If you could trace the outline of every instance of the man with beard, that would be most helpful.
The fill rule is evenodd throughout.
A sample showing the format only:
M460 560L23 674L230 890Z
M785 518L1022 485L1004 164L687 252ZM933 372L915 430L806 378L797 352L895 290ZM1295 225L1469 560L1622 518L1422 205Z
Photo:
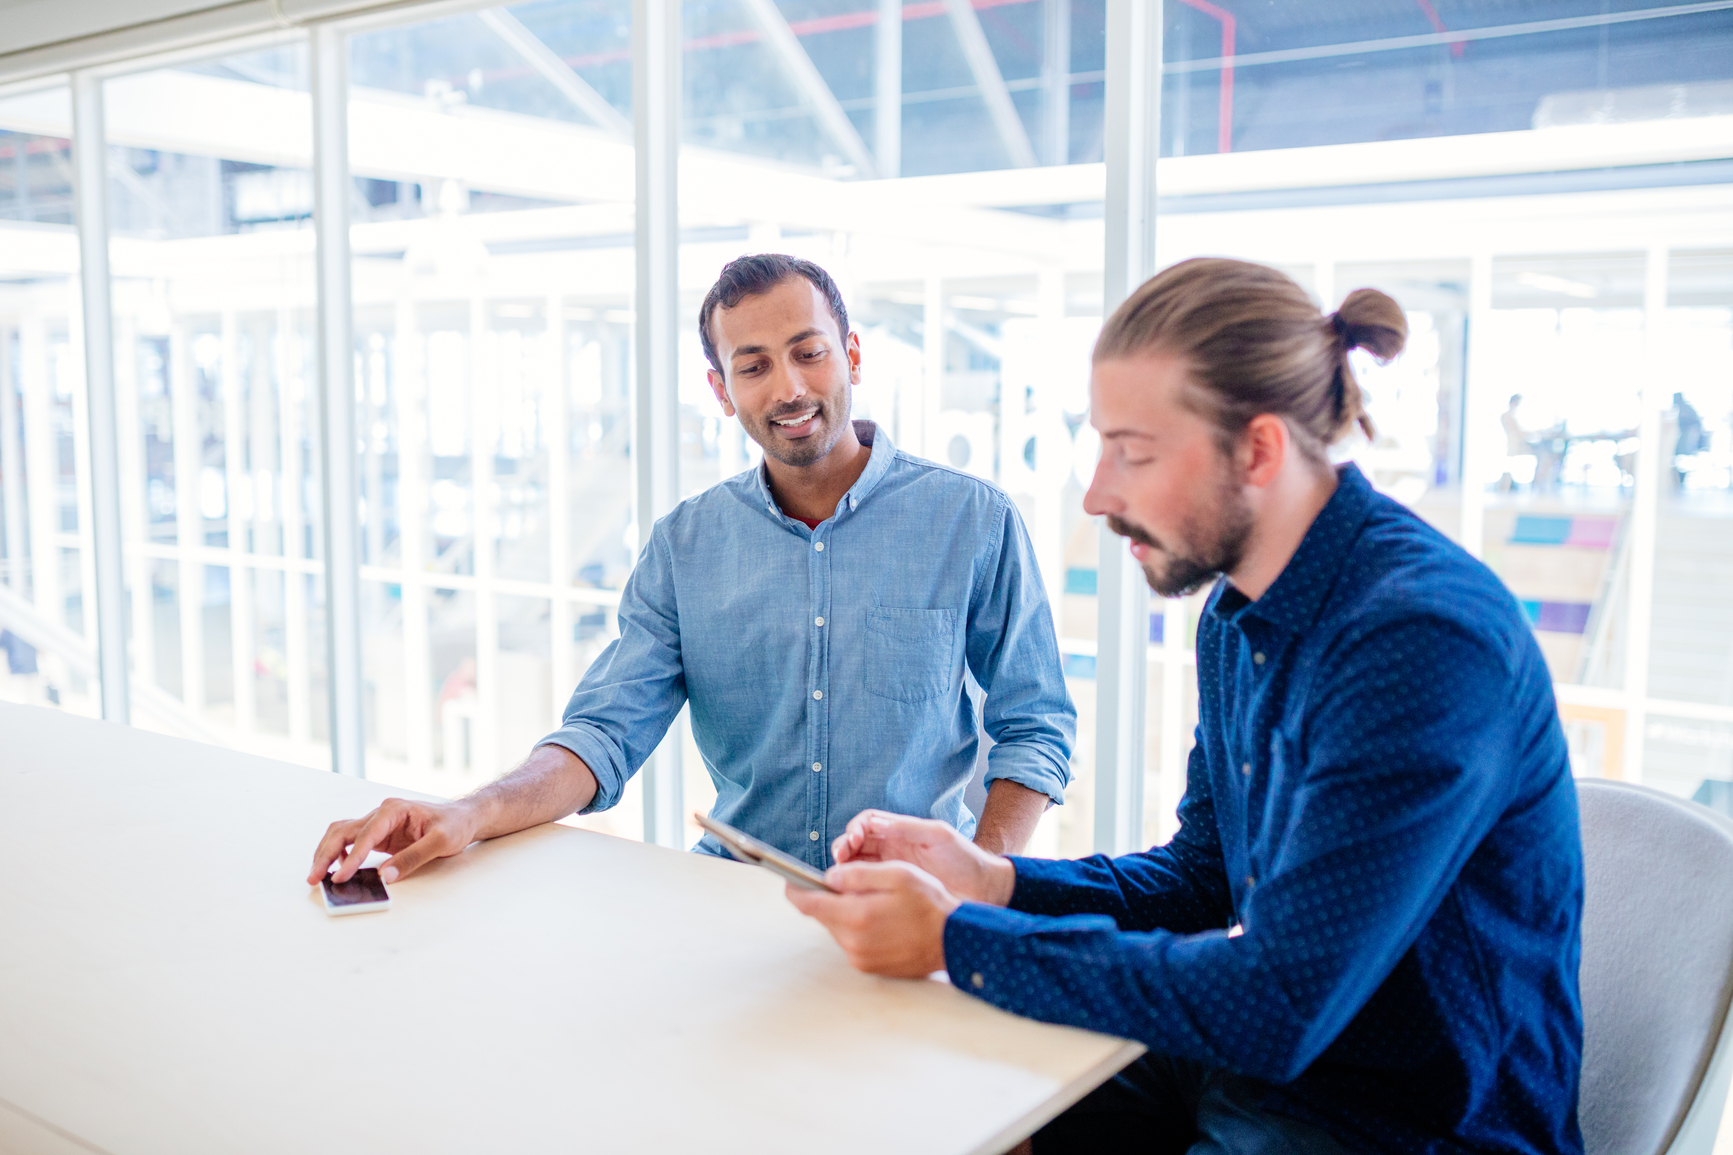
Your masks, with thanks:
M758 255L731 261L703 303L699 323L716 397L764 450L763 464L689 499L658 522L621 596L619 637L592 664L571 698L562 724L513 772L456 803L433 804L391 799L362 819L333 823L317 848L308 882L315 885L333 863L340 883L376 848L394 855L380 870L387 883L476 841L617 804L627 780L652 753L684 703L690 706L694 738L718 791L713 815L821 869L848 819L868 807L936 819L995 853L1022 850L1046 806L1062 801L1075 726L1048 604L1026 529L1008 496L983 480L901 453L872 422L850 420L852 389L860 381L860 346L835 283L818 265L786 256ZM977 717L964 672L986 693L979 723L995 742L988 755L986 799L978 820L963 803L977 760ZM725 854L709 833L694 849Z
M1371 432L1347 354L1357 346L1387 360L1402 348L1407 322L1394 300L1359 289L1328 319L1281 272L1240 261L1188 260L1149 281L1108 320L1094 353L1090 411L1104 448L1085 506L1125 537L1157 593L1179 596L1220 575L1197 625L1200 720L1175 837L1149 852L1060 863L987 854L935 823L873 812L856 817L839 842L829 879L842 895L790 890L791 902L824 922L859 968L909 977L944 969L959 989L1017 1013L1142 1041L1150 1053L1033 1136L1033 1152L1582 1152L1576 1105L1583 1030L1577 981L1583 877L1575 793L1547 668L1518 605L1489 570L1397 503L1376 493L1355 466L1331 467L1326 450L1356 423Z

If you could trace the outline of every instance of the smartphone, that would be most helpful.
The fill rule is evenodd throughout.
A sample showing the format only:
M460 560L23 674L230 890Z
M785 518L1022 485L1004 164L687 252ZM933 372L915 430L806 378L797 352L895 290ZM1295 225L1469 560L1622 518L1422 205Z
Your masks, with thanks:
M762 867L803 888L839 893L825 881L823 874L795 858L727 824L700 813L694 813L694 817L701 827L716 837L730 854L738 860Z
M390 896L376 868L365 868L357 871L353 877L342 883L334 883L329 873L322 881L325 908L329 915L341 915L386 910L390 908Z

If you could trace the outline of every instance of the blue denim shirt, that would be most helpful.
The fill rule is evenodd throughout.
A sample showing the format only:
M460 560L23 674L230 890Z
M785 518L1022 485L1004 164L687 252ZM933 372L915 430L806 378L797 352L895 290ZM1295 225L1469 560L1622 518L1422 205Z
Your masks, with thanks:
M600 788L588 811L610 808L687 702L695 741L719 794L712 814L819 868L829 867L831 841L866 807L938 819L972 834L975 821L962 799L977 760L977 716L964 682L966 669L986 693L981 723L992 740L986 780L1009 779L1062 802L1076 718L1064 683L1052 617L1026 529L1006 494L982 480L900 452L868 421L855 426L871 450L868 466L832 514L814 529L779 512L760 466L684 501L658 523L622 593L618 638L592 663L569 702L561 729L546 738L584 759ZM696 849L723 853L707 834Z
M1268 1107L1323 1126L1353 1151L1581 1153L1576 1107L1583 1032L1578 985L1583 874L1575 791L1548 671L1518 605L1490 571L1346 467L1334 494L1275 583L1256 602L1220 582L1201 616L1198 633L1200 720L1175 838L1146 853L1059 863L1018 859L1011 911L965 903L946 922L945 960L957 986L1016 1013L1133 1038L1155 1050L1263 1080Z

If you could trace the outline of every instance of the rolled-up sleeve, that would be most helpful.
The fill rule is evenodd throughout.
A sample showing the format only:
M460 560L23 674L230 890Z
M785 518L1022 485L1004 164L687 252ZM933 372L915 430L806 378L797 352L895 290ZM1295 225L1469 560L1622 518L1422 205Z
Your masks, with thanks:
M605 810L617 804L628 779L650 757L686 700L677 601L672 562L663 526L659 523L622 593L618 617L620 637L609 645L590 667L575 690L564 713L562 726L537 745L559 745L584 760L597 779L598 793L582 813Z
M989 753L986 783L1005 778L1046 794L1059 805L1070 778L1070 757L1076 729L1076 714L1066 689L1051 611L1028 533L1014 505L1002 498L996 560L984 569L969 611L966 660L986 696L982 724L995 743Z

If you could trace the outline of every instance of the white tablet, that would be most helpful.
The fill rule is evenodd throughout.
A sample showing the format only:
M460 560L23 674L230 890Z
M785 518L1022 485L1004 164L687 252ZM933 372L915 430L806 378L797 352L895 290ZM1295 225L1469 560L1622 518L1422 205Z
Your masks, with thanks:
M823 874L795 858L727 824L700 813L695 813L694 817L701 827L716 837L733 856L741 861L760 866L777 874L787 881L804 888L839 893L825 881Z

